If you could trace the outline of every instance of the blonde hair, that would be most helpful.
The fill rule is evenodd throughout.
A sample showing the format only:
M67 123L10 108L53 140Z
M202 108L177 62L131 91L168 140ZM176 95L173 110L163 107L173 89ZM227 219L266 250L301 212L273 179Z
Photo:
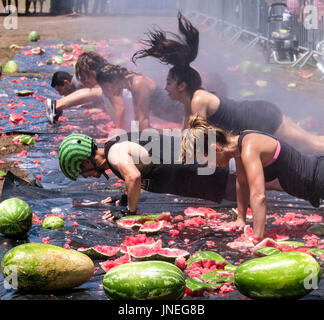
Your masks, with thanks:
M206 154L208 151L210 141L209 140L209 133L211 132L215 135L217 143L221 146L227 146L228 142L227 138L231 133L215 127L209 124L203 117L196 115L192 115L189 119L188 124L188 128L184 130L182 142L181 153L181 157L182 163L186 163L189 160L194 158L197 154L199 150L199 146L203 145L203 149ZM199 143L200 140L203 143Z

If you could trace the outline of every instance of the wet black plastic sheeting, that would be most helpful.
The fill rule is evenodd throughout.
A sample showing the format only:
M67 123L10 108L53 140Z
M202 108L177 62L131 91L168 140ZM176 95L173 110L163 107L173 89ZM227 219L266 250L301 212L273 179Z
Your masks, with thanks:
M29 203L37 216L42 219L48 214L57 214L62 216L66 223L62 230L56 231L42 229L40 225L35 223L28 234L28 240L11 240L0 236L0 258L11 248L26 241L35 242L42 242L43 238L49 237L51 243L62 247L68 243L72 248L87 247L99 244L118 246L122 243L126 235L136 235L136 232L118 228L115 224L111 225L104 222L101 218L105 210L109 209L118 210L116 207L103 206L100 201L108 196L121 194L120 188L113 185L119 180L112 176L108 182L104 178L96 179L85 179L81 178L76 181L70 181L61 172L58 165L57 152L62 138L73 132L81 132L97 138L107 137L107 118L85 112L85 108L74 108L64 111L63 115L68 121L61 121L54 125L49 125L45 116L43 97L56 97L55 93L49 86L50 78L45 76L33 81L30 77L23 80L18 77L6 77L0 79L0 94L5 94L0 102L2 115L6 116L13 112L21 113L29 104L33 106L33 114L37 115L43 112L39 117L32 117L32 113L25 114L26 122L21 125L14 125L6 118L2 118L0 124L7 133L15 131L37 133L39 137L34 146L28 149L27 157L21 157L16 154L11 154L5 161L18 161L22 167L27 169L31 178L40 176L42 188L27 184L8 173L3 190L2 200L15 196L21 197ZM227 247L228 243L239 237L240 233L232 232L215 231L210 228L190 227L182 230L178 238L170 238L167 231L154 236L155 240L162 239L164 247L172 247L187 250L191 253L201 250L215 250L233 263L252 258L249 254ZM169 210L173 216L180 214L189 206L201 206L213 208L220 212L228 213L235 203L223 203L219 205L209 201L168 195L143 192L138 207L138 212L159 213ZM106 299L101 286L104 272L98 268L93 279L81 286L63 293L41 294L22 294L13 290L6 290L3 285L3 279L0 277L0 296L5 299ZM314 209L305 201L296 199L281 193L269 192L268 196L269 206L269 214L275 213L282 214L292 210L307 214L321 214L319 210ZM28 89L38 91L36 95L38 99L32 97L16 98L15 90L26 89L25 83L29 83ZM228 294L213 296L209 299L246 299L236 291ZM322 299L323 291L320 287L304 299ZM215 245L211 248L207 246L206 241L214 241ZM9 108L10 103L18 103L24 102L20 105L15 105L14 109ZM269 219L267 228L273 228ZM195 297L189 299L203 299L207 297ZM169 246L169 240L175 240L173 244ZM186 243L185 239L190 239L190 243ZM301 240L296 237L290 240ZM234 218L229 216L228 221ZM19 84L16 80L21 80Z
M56 214L62 216L66 223L62 230L50 230L42 229L40 225L34 223L28 234L28 240L12 240L0 236L0 258L11 248L27 241L32 242L41 242L43 238L49 237L51 244L63 247L67 243L74 249L102 244L114 246L119 246L128 234L135 236L136 232L118 228L116 224L110 225L101 220L101 216L106 209L118 209L113 206L104 206L98 202L107 194L107 190L100 189L85 191L82 185L78 188L68 188L57 190L43 189L29 184L9 173L5 181L2 200L14 196L19 196L30 204L35 214L42 220L46 214ZM193 253L199 250L211 250L206 244L207 240L216 242L215 248L219 254L228 257L230 262L235 263L241 259L246 260L252 258L247 254L230 248L225 245L239 236L239 233L232 233L216 232L209 228L201 228L193 227L184 229L177 238L170 238L167 231L154 236L155 240L161 239L165 247L171 239L175 241L172 247L188 250ZM0 296L4 299L28 300L35 299L48 299L52 300L63 299L95 300L106 299L101 285L104 273L101 269L97 269L93 278L88 282L77 288L62 292L27 294L12 289L6 290L3 285L3 280L0 275ZM139 206L141 210L153 213L169 210L173 215L181 214L187 206L205 206L217 208L213 202L167 195L144 193L141 198ZM213 296L209 299L246 299L236 290L228 294ZM322 299L324 287L318 288L304 299ZM120 191L109 190L109 195L121 195ZM187 299L207 299L203 297L190 297ZM190 239L190 243L186 244L185 238ZM95 266L99 267L99 261L95 261ZM73 226L74 221L78 223L78 227ZM219 210L228 213L226 209Z

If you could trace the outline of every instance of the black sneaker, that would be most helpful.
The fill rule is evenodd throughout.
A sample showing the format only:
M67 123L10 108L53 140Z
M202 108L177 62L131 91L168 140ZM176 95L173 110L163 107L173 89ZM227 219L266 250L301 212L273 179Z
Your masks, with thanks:
M48 121L52 124L53 124L58 120L59 116L61 116L63 112L61 111L57 111L56 108L56 100L48 99L46 101L46 114Z

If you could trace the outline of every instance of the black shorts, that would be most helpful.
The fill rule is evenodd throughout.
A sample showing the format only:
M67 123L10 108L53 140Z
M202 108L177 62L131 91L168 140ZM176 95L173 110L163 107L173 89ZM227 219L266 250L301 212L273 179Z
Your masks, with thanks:
M252 101L246 100L239 102L229 99L222 98L219 109L213 114L208 117L208 122L215 126L234 133L234 134L238 134L242 131L247 130L255 130L272 134L276 132L282 123L283 115L279 108L275 105L269 102L260 100Z

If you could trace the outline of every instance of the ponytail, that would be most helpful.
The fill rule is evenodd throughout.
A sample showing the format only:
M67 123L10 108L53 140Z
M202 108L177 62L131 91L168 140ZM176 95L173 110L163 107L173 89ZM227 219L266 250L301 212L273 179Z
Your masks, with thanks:
M206 120L200 116L194 115L189 118L188 125L188 129L185 130L184 135L182 141L181 153L182 163L186 163L188 159L192 159L202 150L198 150L197 146L203 146L204 153L208 152L210 142L208 141L210 130L216 137L217 144L223 147L228 145L228 136L231 134L219 128L216 128L208 124ZM199 143L200 140L203 143Z
M135 63L137 59L149 56L157 58L164 64L169 64L173 66L170 71L171 75L177 78L178 83L186 82L188 92L193 96L195 91L201 88L202 84L201 78L198 72L189 65L196 59L198 53L199 43L199 32L179 11L178 16L178 25L180 36L171 32L167 32L175 39L167 39L167 33L157 27L151 31L147 32L149 40L142 40L141 43L147 47L135 53L132 58L133 63Z

